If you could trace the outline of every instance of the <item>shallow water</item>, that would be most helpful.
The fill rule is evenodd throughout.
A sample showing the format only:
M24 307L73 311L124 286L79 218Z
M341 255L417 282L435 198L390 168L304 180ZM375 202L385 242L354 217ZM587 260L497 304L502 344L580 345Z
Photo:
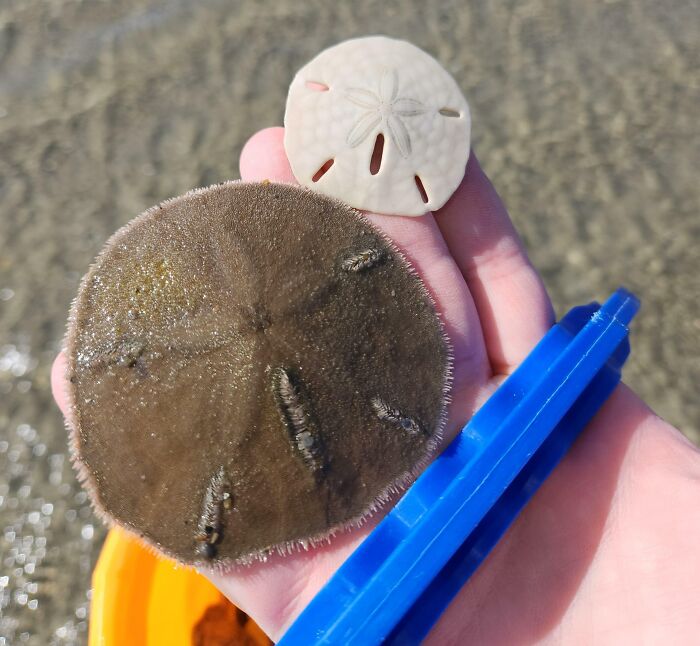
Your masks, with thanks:
M260 127L281 123L287 86L296 69L323 47L347 37L380 32L409 39L439 57L461 84L473 110L475 150L506 202L559 311L594 298L602 299L620 283L639 293L644 304L632 334L633 352L625 378L664 416L698 442L700 363L700 234L697 129L700 84L696 5L681 0L591 3L580 0L514 2L496 9L494 3L403 0L347 3L308 2L136 1L13 0L0 4L0 448L0 644L84 644L90 574L104 534L71 472L61 417L51 403L48 374L51 361L60 346L66 314L80 277L104 241L117 227L156 202L191 188L238 176L237 157L246 137Z

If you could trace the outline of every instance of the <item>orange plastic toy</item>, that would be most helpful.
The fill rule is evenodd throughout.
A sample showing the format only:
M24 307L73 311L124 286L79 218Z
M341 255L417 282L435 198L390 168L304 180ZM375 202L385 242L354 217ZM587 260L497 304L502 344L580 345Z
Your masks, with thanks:
M177 565L171 560L156 555L135 538L116 527L110 531L94 571L89 630L89 646L269 646L271 642L259 627L225 598L208 580L193 569Z

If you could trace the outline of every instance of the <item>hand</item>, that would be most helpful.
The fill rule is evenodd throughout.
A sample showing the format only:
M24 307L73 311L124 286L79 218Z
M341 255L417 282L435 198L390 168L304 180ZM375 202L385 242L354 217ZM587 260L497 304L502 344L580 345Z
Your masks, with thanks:
M569 643L689 643L700 627L700 552L696 546L700 535L700 454L674 429L659 419L625 386L620 386L435 626L428 641L435 644L462 643L492 644L549 641ZM393 239L419 272L438 305L454 349L454 380L445 441L449 442L509 372L519 364L553 323L552 307L539 276L530 263L502 204L472 153L462 185L446 205L436 213L409 219L367 213L367 217ZM273 639L278 639L327 580L377 523L371 525L336 536L329 545L248 567L237 567L225 574L206 574L240 608L252 616ZM242 152L240 165L242 180L294 181L283 147L283 128L272 128L253 135ZM52 375L55 399L65 414L64 359L59 354Z

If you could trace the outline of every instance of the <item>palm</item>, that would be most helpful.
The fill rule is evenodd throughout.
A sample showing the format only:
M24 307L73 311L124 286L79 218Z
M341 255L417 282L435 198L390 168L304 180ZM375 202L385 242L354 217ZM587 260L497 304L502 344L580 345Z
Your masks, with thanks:
M643 621L669 635L659 620L664 611L693 598L693 567L700 564L682 562L678 554L693 555L692 532L685 515L697 502L700 467L697 455L674 430L660 422L623 386L587 429L584 439L575 445L441 619L431 635L436 643L529 643L549 639L590 643L603 633L611 643ZM472 155L463 184L447 205L432 217L404 218L367 214L407 255L433 294L454 349L454 383L445 441L449 441L498 383L527 354L552 323L551 306L538 275L529 264L501 202ZM320 548L209 576L236 604L248 612L274 639L278 637L370 530L371 526L342 534ZM282 128L265 130L250 139L240 159L243 180L294 181L282 145ZM678 636L693 627L676 619L672 626ZM61 385L55 389L60 406L64 401ZM684 531L668 530L685 522ZM695 519L695 536L700 525Z
M458 625L461 634L474 636L474 643L529 643L547 641L570 643L621 643L635 635L645 636L631 641L649 643L685 643L694 614L688 612L697 599L698 555L696 545L700 521L688 515L694 504L697 509L699 465L697 454L676 431L656 418L625 386L621 386L529 505L453 605L461 609L460 621L451 621L448 610L440 625L450 635Z

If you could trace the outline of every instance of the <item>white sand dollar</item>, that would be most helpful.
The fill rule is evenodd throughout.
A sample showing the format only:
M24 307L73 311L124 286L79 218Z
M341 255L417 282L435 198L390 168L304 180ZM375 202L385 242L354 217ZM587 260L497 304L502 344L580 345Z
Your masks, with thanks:
M322 52L300 70L291 83L285 113L285 148L294 174L299 182L320 192L338 198L354 207L381 213L416 216L441 207L457 188L464 174L469 152L471 119L468 105L455 81L435 59L410 43L381 36L374 36L345 41Z

